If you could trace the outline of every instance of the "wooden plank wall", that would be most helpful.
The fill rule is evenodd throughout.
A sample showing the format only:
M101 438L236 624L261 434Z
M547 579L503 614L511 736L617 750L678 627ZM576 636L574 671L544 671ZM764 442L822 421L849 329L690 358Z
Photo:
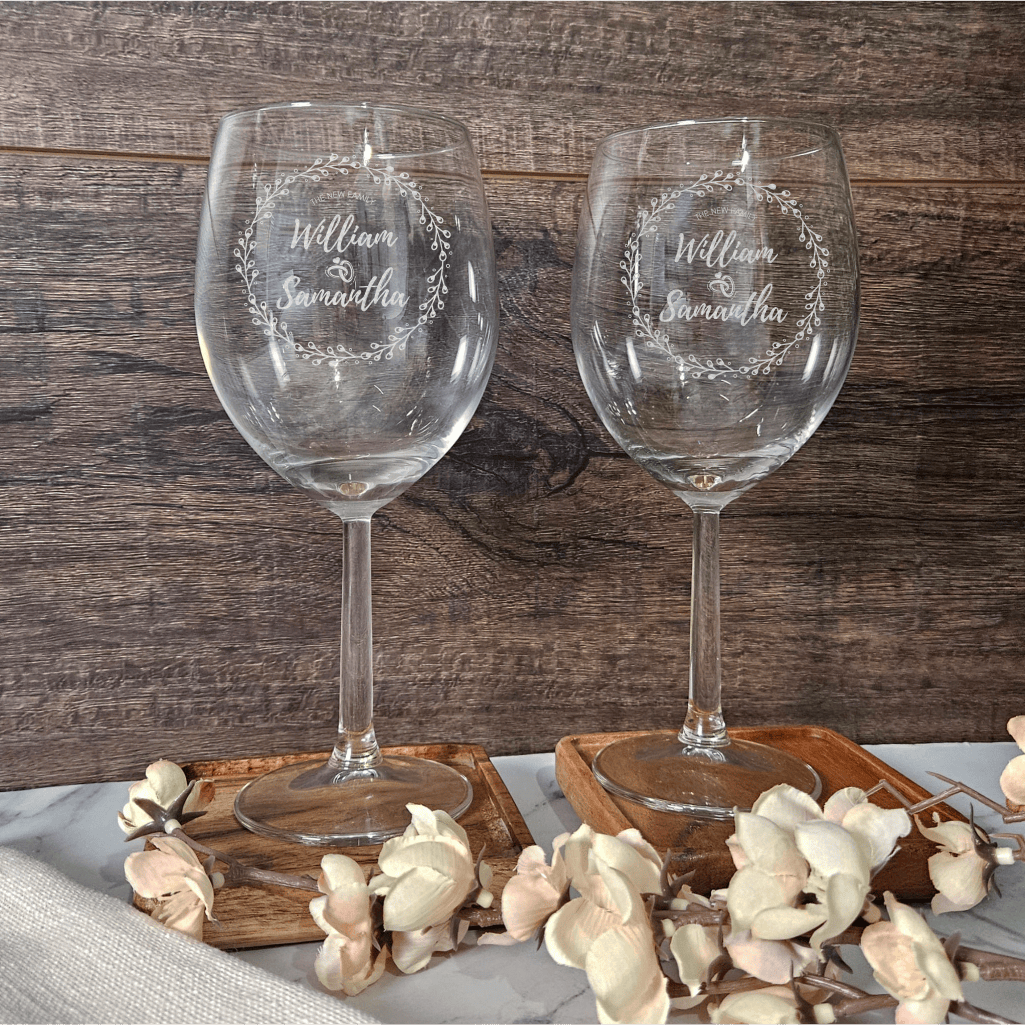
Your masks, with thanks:
M725 702L732 723L823 723L860 742L1005 739L1005 719L1024 710L1025 306L1025 5L842 3L0 3L0 787L137 776L147 761L321 749L332 741L336 703L340 527L280 481L249 450L222 413L202 368L191 311L194 250L207 155L218 118L229 110L287 99L374 99L425 105L468 122L486 174L501 278L501 344L495 372L477 417L447 459L374 519L377 732L387 742L469 741L498 754L548 749L565 733L680 724L685 700L691 514L617 449L592 412L573 363L568 315L576 220L593 147L610 130L685 117L780 114L829 121L842 132L854 186L863 268L862 330L847 387L814 439L791 463L727 510L722 528Z

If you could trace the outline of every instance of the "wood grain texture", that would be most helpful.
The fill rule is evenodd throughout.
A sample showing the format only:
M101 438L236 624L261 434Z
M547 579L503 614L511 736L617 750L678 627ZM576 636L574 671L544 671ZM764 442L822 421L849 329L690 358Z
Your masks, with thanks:
M495 371L477 415L450 455L374 520L376 728L384 743L479 742L493 755L550 748L564 734L680 724L685 700L691 528L687 508L625 457L597 421L576 372L570 340L568 295L588 152L602 132L672 111L727 112L738 99L838 123L852 158L863 273L861 336L847 384L816 436L792 461L726 511L722 527L725 705L730 723L821 723L859 741L1005 739L1006 718L1022 711L1025 389L1020 321L1025 302L1025 205L1020 98L1022 4L914 5L895 18L889 5L663 4L0 5L0 283L0 787L139 776L147 761L266 754L331 746L336 708L340 527L261 464L223 415L203 370L192 315L192 277L206 147L219 112L308 87L324 96L357 79L466 117L486 158L500 281L501 341ZM336 55L358 45L362 71Z
M425 105L468 121L484 167L503 171L586 174L596 141L619 128L680 118L734 115L799 116L828 121L842 130L855 176L928 179L1025 178L1025 153L1019 129L1025 104L1019 81L1025 32L1022 4L942 3L908 5L900 14L888 3L317 3L64 3L53 6L11 1L0 6L0 146L207 157L217 119L227 111L285 99L369 99Z

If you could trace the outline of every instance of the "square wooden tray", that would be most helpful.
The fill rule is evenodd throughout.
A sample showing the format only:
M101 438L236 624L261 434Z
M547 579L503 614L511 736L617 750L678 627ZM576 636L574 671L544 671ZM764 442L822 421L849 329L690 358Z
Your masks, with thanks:
M295 845L251 833L239 825L232 810L237 792L251 779L286 764L304 760L327 760L327 752L216 761L198 761L182 765L188 779L213 779L216 784L216 796L204 816L188 824L186 830L194 838L215 849L236 856L248 864L285 873L319 875L321 857L327 853L344 853L364 866L376 863L381 845L346 848ZM392 748L386 752L430 758L458 768L473 785L473 804L458 821L467 832L473 856L485 847L485 860L494 871L493 891L497 899L491 909L474 909L471 924L482 926L501 925L500 892L514 871L520 852L534 842L524 820L483 748L473 745L417 745ZM323 940L324 934L311 919L308 908L314 893L275 887L238 887L217 892L214 911L221 925L206 922L203 939L214 947L230 949ZM135 897L135 905L149 911L153 902Z
M704 893L727 886L735 868L724 842L734 831L733 821L715 822L655 811L607 793L591 773L591 761L603 746L630 733L601 733L563 737L556 749L556 777L579 817L598 831L611 834L635 826L659 852L671 850L687 861L687 870L695 870L694 890ZM929 794L888 765L838 733L825 728L804 726L800 727L738 728L730 731L737 738L766 743L800 756L820 774L823 786L822 801L838 790L851 785L868 790L884 779L913 803L926 798ZM901 899L913 901L929 900L936 891L928 876L927 859L938 850L935 844L925 839L913 825L911 834L899 840L899 851L872 881L875 893L890 890ZM882 807L900 807L898 800L882 791L871 799ZM964 820L962 816L942 804L935 808L944 818Z

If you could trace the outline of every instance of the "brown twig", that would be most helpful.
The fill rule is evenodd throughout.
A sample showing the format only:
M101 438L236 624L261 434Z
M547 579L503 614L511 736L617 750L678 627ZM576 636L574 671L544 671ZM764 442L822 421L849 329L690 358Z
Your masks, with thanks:
M295 876L264 869L246 866L236 862L230 866L225 876L226 885L234 886L259 885L271 885L294 889L310 891L322 895L316 880L307 875L301 876Z
M704 984L699 995L704 996L720 996L738 992L743 992L765 988L771 984L760 979L745 975L742 979L726 980ZM668 981L667 986L667 992L670 998L691 997L690 988L685 984Z
M180 839L195 851L212 857L226 866L227 870L224 874L225 885L230 887L252 885L272 885L321 893L316 879L308 875L296 876L250 866L223 852L207 846L178 828L169 834Z
M670 920L678 927L689 924L698 924L704 926L714 926L723 924L724 914L722 910L709 909L693 910L677 910L668 909L651 911L652 920Z
M1025 960L1008 955L994 953L960 945L955 956L955 962L965 962L973 964L979 969L981 978L987 981L1012 981L1025 982Z
M938 773L930 772L929 774L955 788L952 793L959 792L971 797L1000 814L1005 823L1012 823L1025 821L1025 813L1012 813L1005 804L1000 804L963 783L950 779Z
M833 1012L837 1020L854 1016L877 1010L896 1007L900 1003L897 999L886 994L876 994L874 995L865 995L857 998L842 1000L832 1005Z
M969 1021L985 1025L1017 1025L1013 1020L977 1007L964 1001L951 1002L949 1011Z

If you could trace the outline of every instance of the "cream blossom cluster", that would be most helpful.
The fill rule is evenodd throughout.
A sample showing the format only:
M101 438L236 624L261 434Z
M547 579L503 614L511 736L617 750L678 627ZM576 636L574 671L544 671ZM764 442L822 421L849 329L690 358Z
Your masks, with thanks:
M897 840L911 831L911 820L903 809L884 809L870 803L862 790L849 787L832 795L821 809L811 796L783 784L763 793L748 812L735 812L735 833L727 842L737 869L726 892L731 928L724 944L735 965L767 983L782 985L820 960L822 944L845 931L860 916L879 917L869 898L871 876L893 855Z
M540 847L528 847L519 858L516 875L507 882L501 899L506 936L482 936L478 943L525 942L542 929L546 948L556 963L584 970L596 998L599 1022L664 1022L671 1007L666 978L662 971L644 895L662 893L662 859L635 828L613 836L597 833L585 824L573 833L560 835L554 842L552 864L547 865ZM709 902L686 891L688 897L707 906Z
M375 957L371 911L372 898L362 868L351 858L336 853L322 857L319 887L326 895L312 900L309 906L311 915L316 923L328 936L319 951L315 964L317 977L326 988L355 996L380 978L386 967L388 948L379 949Z
M516 875L507 882L502 899L505 935L480 937L479 943L503 944L526 941L540 932L550 956L558 963L584 970L596 999L597 1016L601 1023L665 1022L670 1011L697 1007L708 999L707 985L716 966L730 967L721 942L722 925L686 920L692 917L718 919L712 901L693 892L685 882L669 879L663 861L636 829L627 829L614 837L597 833L585 824L574 833L562 835L554 842L552 864L547 866L540 848L528 848L519 859ZM710 1008L712 1022L787 1022L796 1020L798 993L788 986L764 986L756 992L729 993ZM828 1004L811 1005L814 1021L833 1021ZM670 978L675 982L674 993L669 992Z
M446 813L410 803L411 822L403 834L384 843L377 862L379 873L366 882L359 864L344 855L328 855L323 858L319 887L327 895L311 901L310 909L316 923L328 934L316 961L317 976L326 988L356 994L380 977L389 951L385 946L375 958L373 950L372 900L382 896L383 928L391 937L390 957L397 968L406 975L425 968L433 954L456 949L465 937L469 924L457 916L460 909L470 902L488 908L494 899L490 891L491 871L485 862L474 862L465 830Z

